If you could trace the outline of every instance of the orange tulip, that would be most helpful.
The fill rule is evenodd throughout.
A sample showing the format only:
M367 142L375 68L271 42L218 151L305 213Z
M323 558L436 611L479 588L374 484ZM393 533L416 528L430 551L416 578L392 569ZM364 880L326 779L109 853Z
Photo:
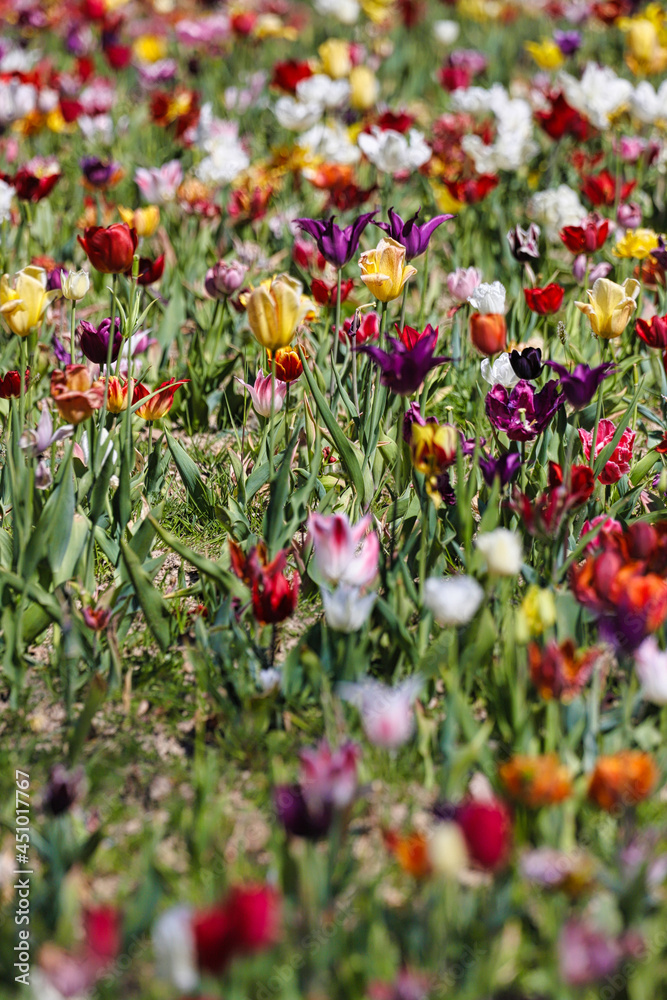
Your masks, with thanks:
M645 752L633 750L624 750L615 754L598 758L594 771L589 782L588 793L589 799L603 809L611 812L620 806L629 807L634 806L648 797L658 781L659 774L657 766L652 756Z
M61 416L70 423L77 424L89 418L94 411L102 408L104 397L104 388L97 382L93 383L87 368L83 365L67 365L64 372L59 370L54 371L51 376L51 395Z
M507 334L505 317L501 314L491 313L485 314L475 313L470 316L470 334L473 345L482 353L488 356L504 351L506 346L506 334Z

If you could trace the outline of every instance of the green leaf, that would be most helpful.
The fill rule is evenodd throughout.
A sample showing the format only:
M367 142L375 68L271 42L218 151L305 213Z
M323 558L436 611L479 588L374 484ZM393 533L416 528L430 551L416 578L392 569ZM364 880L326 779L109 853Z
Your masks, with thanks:
M309 368L305 357L299 346L299 351L303 365L303 372L318 410L325 424L335 448L353 483L358 499L366 504L370 502L372 496L366 496L365 483L360 464L350 442L343 432L319 388L315 378Z
M148 518L152 523L156 532L170 548L204 575L217 582L224 591L239 598L247 599L247 590L237 577L217 563L196 552L185 545L174 535L161 526L150 514Z
M284 454L278 474L271 486L271 495L264 519L263 530L264 537L268 545L270 558L274 557L283 546L283 539L285 524L285 507L287 503L290 491L290 474L292 455L302 427L302 422L298 421L296 426L295 431Z
M71 737L68 756L70 766L75 763L78 758L91 726L94 716L104 702L107 690L106 682L99 674L95 674L91 680L84 706L78 719Z
M594 475L597 478L617 447L623 434L631 419L641 391L644 383L644 378L638 385L634 396L623 417L619 423L612 439L602 450L595 461L594 468Z
M144 612L147 625L162 651L168 649L171 639L171 625L172 617L169 609L161 594L152 584L150 578L144 569L140 561L127 542L121 540L120 544L122 556L137 598Z
M210 512L212 507L211 493L203 482L197 466L180 444L174 438L169 431L165 430L166 440L182 481L191 500L203 512Z

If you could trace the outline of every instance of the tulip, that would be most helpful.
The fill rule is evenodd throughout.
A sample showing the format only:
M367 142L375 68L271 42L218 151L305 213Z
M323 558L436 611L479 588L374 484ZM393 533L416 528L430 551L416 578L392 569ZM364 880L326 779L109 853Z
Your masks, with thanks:
M149 205L133 210L119 206L118 211L124 223L136 230L138 238L150 238L156 231L160 221L160 211L158 206L154 205Z
M85 357L97 365L106 365L108 353L112 322L111 318L106 318L96 327L83 319L79 325L79 343ZM115 318L115 325L111 358L112 362L116 360L121 349L123 341L119 316Z
M505 788L512 798L531 808L535 809L561 802L570 797L572 793L572 778L569 769L560 763L556 754L548 754L540 756L516 755L499 767L499 777Z
M626 427L615 449L602 470L598 478L600 482L606 485L614 484L624 475L630 471L633 454L633 447L636 434L631 428ZM594 458L611 442L616 432L616 427L612 421L607 419L603 419L599 421ZM579 435L586 458L590 461L593 433L579 428Z
M84 270L80 270L67 273L61 270L61 291L65 299L72 301L79 301L86 295L90 287L90 278L88 273Z
M39 326L49 304L61 293L57 290L46 291L47 278L45 270L41 267L29 266L14 274L10 282L10 276L5 274L0 281L0 312L3 316L7 325L12 332L21 337L27 336L31 331Z
M481 363L481 374L485 381L493 386L498 384L510 389L520 381L520 377L514 369L511 363L510 355L506 353L501 353L491 366L489 359L485 358Z
M485 411L494 427L505 432L510 440L532 440L544 430L553 416L564 401L564 396L558 392L558 384L555 379L548 381L538 393L528 381L521 380L510 390L497 383L487 394L485 402Z
M477 268L471 267L466 269L462 268L458 268L447 276L447 284L450 295L457 301L461 303L467 302L476 289L480 284L482 280L482 274Z
M301 218L295 220L301 229L306 232L316 240L318 250L325 259L336 268L339 269L349 262L357 251L361 234L377 212L373 211L358 216L353 223L345 228L341 228L334 223L335 215L326 220L320 220Z
M17 371L9 371L4 377L0 378L0 399L19 398L21 390L21 374ZM29 383L29 370L26 369L24 377L25 390L27 391Z
M273 802L277 820L289 835L315 841L324 837L329 833L334 815L331 805L326 805L315 811L310 810L306 801L303 790L298 783L278 785L274 790Z
M21 437L19 441L19 447L33 457L38 457L51 448L53 444L71 435L74 429L71 425L62 426L53 434L53 421L47 404L43 402L41 414L36 430L27 430Z
M521 457L518 452L507 452L498 458L480 456L479 461L479 465L486 484L491 488L497 476L499 478L501 487L506 486L518 471L522 463Z
M454 819L463 834L470 859L481 868L493 871L503 866L508 858L511 842L512 826L509 811L501 800L493 798L489 800L470 799L454 809Z
M112 161L102 161L94 156L88 156L80 160L80 167L87 183L94 188L102 189L113 183L121 176L121 169L118 164Z
M290 579L285 576L286 556L285 552L281 552L270 564L259 566L252 585L252 601L254 615L258 622L263 625L280 623L292 614L297 607L300 582L300 576L296 571Z
M256 412L261 416L268 418L272 412L272 378L270 374L264 376L261 367L258 372L253 387L237 377L236 381L247 389L251 397ZM273 397L273 413L277 413L282 408L288 386L283 382L275 380L275 391Z
M313 542L313 560L316 571L328 583L362 588L369 585L377 575L379 555L379 539L375 531L370 530L372 519L369 513L352 527L346 514L322 515L313 512L308 519L309 534Z
M386 232L392 239L405 247L406 251L406 260L409 261L419 256L425 252L429 244L432 235L436 228L454 216L444 214L437 216L428 222L418 225L417 221L421 208L409 219L405 222L391 207L388 212L389 222L375 222L374 224Z
M412 706L423 685L422 677L412 676L394 688L389 687L378 681L370 680L358 683L344 683L339 686L339 696L359 709L365 734L372 744L388 749L395 749L402 745L412 736L415 726L414 714Z
M658 780L659 772L653 757L648 753L636 750L622 750L612 755L598 757L595 768L589 782L588 791L588 798L602 809L611 812L620 806L633 807L650 795Z
M490 313L486 314L474 313L470 317L470 335L472 344L483 354L490 356L504 350L506 343L507 329L504 315Z
M349 75L350 93L350 106L359 111L365 111L375 106L379 93L379 85L376 75L370 67L363 65L354 66Z
M539 226L535 223L531 223L525 231L519 224L507 233L507 239L509 243L511 253L516 260L523 263L528 263L532 260L538 260L540 255L538 243L541 230Z
M455 462L460 439L459 433L453 425L449 424L426 423L412 422L410 444L412 460L415 469L430 478L436 477Z
M361 254L359 265L361 269L361 279L378 301L386 303L395 299L400 295L405 284L418 271L411 265L406 265L406 248L391 238L382 238L375 249Z
M300 356L292 347L281 348L273 355L269 351L267 360L269 371L275 369L275 378L283 383L290 383L296 380L303 372L303 364Z
M341 585L333 592L325 588L321 588L321 596L325 618L328 627L334 630L349 634L360 630L367 622L377 597L377 593L362 594L360 588Z
M483 315L487 315L504 314L505 310L506 296L506 290L500 281L495 281L492 283L482 283L477 285L467 300L474 310Z
M531 584L528 588L518 610L515 634L518 642L526 643L531 636L538 636L556 623L556 607L552 591L547 588L542 588L535 584Z
M191 380L187 379L177 380L173 378L162 383L157 394L152 396L148 401L137 408L136 413L145 420L152 421L164 417L169 411L173 403L175 391ZM133 404L145 397L151 395L150 391L141 383L135 383L133 398Z
M537 379L541 373L543 367L540 348L527 347L520 352L514 349L510 354L510 364L513 370L520 380L524 380L528 381Z
M564 398L576 409L581 409L587 406L595 395L600 384L616 370L614 362L608 362L591 369L587 364L577 364L571 373L565 366L553 361L546 361L545 364L555 370L559 377L558 383L562 389Z
M136 230L132 229L125 223L117 223L107 227L94 226L86 228L83 237L79 236L78 239L93 266L102 273L118 274L127 272L131 269L134 255L137 247L138 239Z
M297 327L306 315L308 308L302 301L302 284L286 274L281 274L272 280L270 285L261 284L250 293L247 304L247 315L250 328L257 341L268 350L274 351L289 345L294 337Z
M107 411L111 413L117 414L125 410L128 404L128 383L115 376L110 376L107 397ZM106 380L103 376L98 381L104 389Z
M542 698L546 700L557 699L566 703L579 696L590 679L600 658L600 650L595 647L589 650L575 650L574 642L570 639L560 643L552 639L542 650L534 641L528 645L528 658L531 680Z
M660 317L656 315L652 317L650 321L646 321L642 319L636 320L636 331L639 337L650 347L664 350L667 349L667 315Z
M428 841L428 858L433 871L448 878L455 879L468 867L469 861L467 846L461 828L457 823L448 821L437 824Z
M51 376L51 395L61 416L70 423L76 425L89 418L94 411L102 408L104 396L104 390L99 383L93 383L88 371L84 365L67 365L64 372L59 370L54 371Z
M435 621L441 626L460 626L468 624L474 617L484 598L484 590L473 577L463 575L454 575L446 577L430 577L424 583L424 605L433 615Z
M606 240L609 232L609 220L601 218L598 214L592 214L582 225L564 227L560 232L561 240L570 251L577 254L591 254L600 249Z
M524 294L526 302L530 310L540 315L551 315L558 312L562 304L564 295L564 288L556 283L551 283L543 288L524 288Z
M579 48L581 44L581 35L579 31L573 30L555 30L553 36L556 43L564 56L568 56L574 54Z
M650 636L645 639L634 653L635 665L636 672L641 684L641 695L645 700L658 705L667 705L667 654L660 649L654 636Z
M322 65L322 72L333 79L340 79L348 76L352 68L350 53L350 44L344 40L330 38L318 47L318 52Z
M619 225L628 230L636 230L641 226L642 216L641 206L634 202L619 204L617 211L617 221Z
M433 357L438 335L437 329L433 330L429 325L410 350L403 341L390 337L386 338L391 350L387 352L378 347L366 345L359 348L360 351L369 355L381 370L381 382L393 392L405 396L414 394L421 386L428 372L449 360L446 356Z
M626 231L624 235L616 244L612 252L616 257L643 260L650 256L658 247L658 236L653 230L642 228L638 229Z
M220 260L207 271L204 284L206 292L212 299L221 300L234 294L242 286L246 271L246 266L235 260L228 262Z
M488 572L498 576L516 576L521 570L523 558L521 541L518 535L514 532L504 528L497 528L492 531L479 534L475 540L475 545L485 559L487 564Z
M72 771L68 771L62 764L55 764L51 770L42 799L42 808L52 816L58 816L68 812L77 801L83 796L85 785L85 776L83 768L79 767Z

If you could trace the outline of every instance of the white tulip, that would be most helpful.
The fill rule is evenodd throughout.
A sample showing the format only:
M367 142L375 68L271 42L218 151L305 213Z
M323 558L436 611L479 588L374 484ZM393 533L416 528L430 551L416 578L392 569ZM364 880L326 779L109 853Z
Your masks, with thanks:
M511 576L516 575L520 572L522 564L522 545L519 536L514 532L504 528L498 528L490 532L479 534L475 540L476 546L485 558L489 572L501 576Z
M642 696L645 700L658 705L667 705L667 652L660 649L655 638L651 636L644 640L634 654L636 671L642 686L641 691Z
M197 970L195 941L192 929L192 910L186 906L179 906L169 909L160 915L153 926L152 937L156 963L156 971L158 976L171 984L175 989L189 993L195 991L199 982L199 975Z
M376 592L361 596L359 587L349 587L341 585L334 592L322 587L321 594L326 623L332 629L346 633L351 633L359 630L364 626L369 617L377 596Z
M509 354L505 352L499 355L492 365L489 359L485 358L481 363L481 375L492 387L499 384L509 389L516 385L520 378L515 372L511 365Z
M68 274L61 270L61 288L64 298L71 301L79 301L86 295L90 287L90 278L88 272L83 270L69 272Z
M500 281L495 281L492 283L481 283L467 299L470 304L479 314L504 314L505 310L506 290Z
M439 43L445 46L453 45L458 39L460 32L460 27L457 22L450 20L439 20L433 23L433 32L436 39Z
M473 618L480 606L484 597L483 587L473 578L466 575L454 575L447 577L431 577L425 581L424 594L424 605L432 613L435 620L440 626L458 626L467 624Z

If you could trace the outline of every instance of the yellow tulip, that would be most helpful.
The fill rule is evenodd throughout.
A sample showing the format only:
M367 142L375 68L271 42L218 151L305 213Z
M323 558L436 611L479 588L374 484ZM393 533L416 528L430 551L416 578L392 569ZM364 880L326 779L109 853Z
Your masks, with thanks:
M135 228L139 237L149 237L153 235L159 225L160 217L160 212L157 206L150 205L145 207L132 210L122 206L118 206L118 211L121 217L131 228Z
M391 238L382 238L375 249L362 253L359 262L362 274L361 279L378 301L385 303L396 299L401 293L405 284L417 271L412 265L405 265L406 248Z
M548 589L543 589L533 583L528 589L518 611L516 626L516 639L522 643L527 643L531 637L539 636L547 629L553 626L556 621L556 608L553 593Z
M133 49L136 58L143 62L149 63L153 63L165 57L167 53L167 45L165 39L155 35L148 34L139 36L134 42Z
M636 308L636 299L640 290L640 283L628 277L622 286L606 278L600 278L595 281L592 290L588 290L589 303L575 302L580 311L588 316L593 332L601 338L610 339L621 335Z
M352 69L349 47L349 43L343 40L331 38L319 46L318 52L321 62L321 69L323 73L334 79L347 77Z
M364 12L369 19L376 24L380 24L387 19L392 12L394 5L394 0L361 0L361 5Z
M259 343L272 352L288 346L291 342L298 326L308 313L307 300L302 300L302 283L286 274L276 276L269 284L263 284L253 290L247 298L247 316L251 331Z
M625 35L628 51L626 60L632 71L638 74L653 74L662 73L667 65L667 51L661 43L661 32L659 24L645 15L634 18L621 19L620 26Z
M564 61L563 55L558 45L552 39L544 39L540 42L529 42L525 43L524 48L533 58L540 69L547 70L551 70L560 68Z
M372 108L376 103L379 93L379 87L377 79L374 73L368 66L359 65L350 70L349 81L351 87L350 104L355 110L366 110Z
M642 260L649 256L658 246L658 238L656 233L652 230L644 228L640 228L633 231L627 231L623 237L618 241L613 250L615 256L623 258L632 258Z
M412 423L410 445L412 460L415 469L427 476L438 476L455 461L460 436L456 428L450 424L442 424L428 423L423 425Z
M5 274L0 281L0 312L11 331L21 337L25 337L40 324L50 302L60 294L59 290L46 291L47 278L46 271L41 267L29 266L16 273L10 281L10 276Z

